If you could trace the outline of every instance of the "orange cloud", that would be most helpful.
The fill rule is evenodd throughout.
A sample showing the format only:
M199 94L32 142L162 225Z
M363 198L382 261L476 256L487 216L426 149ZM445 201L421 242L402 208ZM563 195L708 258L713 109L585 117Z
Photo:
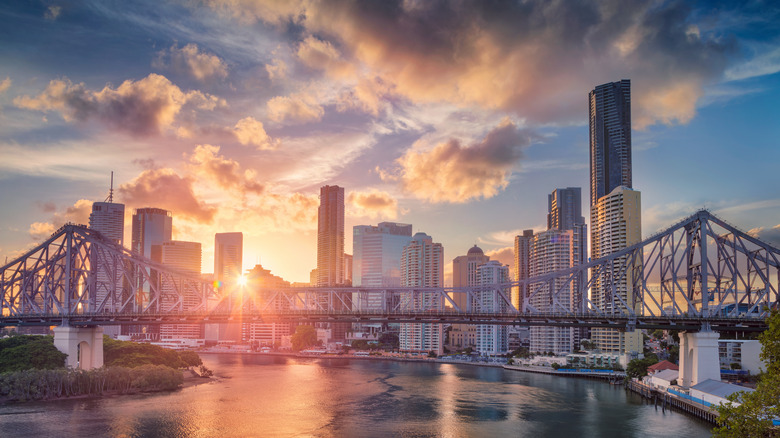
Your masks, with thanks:
M191 163L195 166L196 172L205 177L214 181L222 187L232 192L237 191L243 195L250 194L259 194L264 191L264 187L254 179L254 172L249 171L241 172L239 163L233 160L226 159L223 155L218 155L221 147L204 144L196 147L189 159Z
M352 214L358 216L365 216L373 219L380 218L391 220L395 220L398 215L398 201L388 193L376 190L369 190L371 191L359 192L353 191L349 193L347 200L353 210Z
M399 179L404 190L419 198L434 202L464 203L476 198L491 198L508 185L508 177L517 162L522 156L522 149L530 143L530 137L508 121L504 121L481 141L468 147L462 146L458 140L453 139L439 144L429 151L418 152L412 149L396 161L400 166Z
M29 228L29 233L33 240L38 241L44 240L65 223L88 224L90 212L91 214L92 201L84 199L80 199L71 206L59 211L53 203L46 203L41 206L44 212L53 214L48 222L36 222L31 224Z
M237 122L233 130L236 137L242 145L253 145L259 150L272 150L277 148L281 142L277 139L272 139L266 132L262 123L256 120L252 117L246 117Z
M298 45L297 55L300 60L309 67L326 71L330 75L336 77L345 77L354 74L354 69L352 65L341 57L340 53L330 42L321 40L312 36L308 36Z
M59 111L66 121L85 121L95 118L111 127L135 136L146 136L159 133L171 127L177 115L185 105L191 104L202 110L212 110L219 105L225 105L224 101L214 96L195 91L184 92L165 77L157 74L151 74L138 81L127 80L115 89L107 86L100 91L88 90L83 83L74 84L67 79L50 81L46 89L37 97L23 96L15 98L13 102L17 107L41 111Z
M324 109L316 100L313 96L305 93L298 93L290 96L277 96L268 101L267 105L269 118L272 120L279 122L286 120L293 120L299 122L308 122L320 120L324 114Z
M218 56L200 51L197 45L192 43L180 48L175 44L168 49L158 53L158 59L154 62L154 66L160 68L168 68L177 73L189 75L202 82L206 81L213 78L224 78L228 76L227 66Z
M169 210L176 216L182 216L197 222L210 223L213 219L216 211L215 207L206 204L197 198L193 189L194 178L188 176L184 177L179 176L174 170L166 168L145 170L131 182L121 185L118 190L119 197L130 208L157 207Z
M10 77L6 77L4 80L0 81L0 93L2 93L9 89L12 83Z

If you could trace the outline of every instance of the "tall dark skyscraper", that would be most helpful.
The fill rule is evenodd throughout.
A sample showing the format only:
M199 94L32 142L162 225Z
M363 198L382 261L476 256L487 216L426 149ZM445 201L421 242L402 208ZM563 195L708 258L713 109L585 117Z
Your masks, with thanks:
M597 203L598 199L608 194L617 187L621 186L632 187L631 124L630 80L624 79L620 81L599 85L589 93L590 159L591 194L590 201L591 208Z

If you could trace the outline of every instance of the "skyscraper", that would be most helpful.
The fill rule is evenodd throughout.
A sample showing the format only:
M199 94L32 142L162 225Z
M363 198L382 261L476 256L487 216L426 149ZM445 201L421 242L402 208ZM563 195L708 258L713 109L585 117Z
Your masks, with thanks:
M641 195L638 191L622 186L616 188L609 194L600 199L594 208L595 224L592 230L592 258L604 257L641 241ZM628 257L624 256L612 262L612 273L606 272L596 275L591 290L591 302L600 309L620 311L618 301L612 298L613 291L628 307L641 312L641 301L633 294L634 290L632 270L642 269L640 265L625 266ZM616 354L633 354L642 352L642 335L638 330L631 332L620 332L616 330L592 328L591 333L592 340L602 352ZM626 272L615 281L610 278L613 273L618 273L622 271Z
M337 186L322 186L320 194L320 204L318 212L317 269L317 286L322 287L344 285L344 188Z
M434 243L431 237L424 233L416 233L408 245L403 248L401 260L401 287L441 287L443 283L443 246L439 243ZM405 352L426 353L432 351L439 355L443 353L443 333L441 324L431 324L401 323L399 335L400 351ZM436 294L424 292L420 293L403 292L401 299L401 305L402 309L414 311L443 310L443 302Z
M632 187L631 118L630 80L625 79L620 81L599 85L589 93L590 176L591 188L590 206L595 205L599 198L608 194L618 186Z
M152 259L193 277L199 277L201 273L202 257L201 244L197 242L175 241L168 241L152 246ZM198 324L161 324L160 329L160 340L179 339L203 339L203 326ZM181 288L181 284L175 284L166 277L162 277L160 286L162 292L161 299L161 306L163 310L180 310L177 305L179 297L176 292L177 286ZM194 291L185 289L178 289L178 292L184 294L181 301L181 310L186 311L195 309L200 302Z
M529 240L529 257L528 276L534 277L576 266L586 261L587 253L586 223L581 213L581 190L578 186L555 190L548 196L548 230L533 235ZM534 292L528 302L534 309L544 312L581 312L584 307L584 299L581 286L585 283L581 277L569 281L557 278L552 282L533 283L530 288ZM544 327L530 327L531 351L561 354L570 353L578 348L580 339L586 334L578 328Z
M508 329L506 325L481 325L476 325L476 351L482 355L493 356L507 353L508 348ZM509 282L509 268L496 260L492 260L478 266L477 271L478 283L483 286L500 284ZM507 310L507 306L500 293L506 294L507 290L490 288L478 290L475 294L479 310L483 312L502 313Z
M157 208L140 208L135 211L132 218L131 249L134 253L147 258L152 258L152 246L161 244L172 239L172 214L166 210ZM148 304L150 290L148 282L144 281L145 275L141 272L135 272L135 279L136 293L135 304L139 309ZM142 326L123 326L123 334L128 334L132 336L141 336L148 339L156 339L158 332L157 327L153 326L146 327ZM157 273L153 270L149 270L146 275L153 281L157 282Z
M116 244L123 246L124 242L124 221L125 205L118 203L113 203L113 183L106 202L93 202L92 211L89 218L89 228L99 232L103 237ZM104 309L111 311L120 309L125 296L122 292L124 288L124 265L117 259L107 258L98 264L96 291L97 304L104 303ZM114 337L120 333L120 326L104 326L104 334ZM117 300L107 299L107 297L118 298Z
M515 236L514 245L514 273L516 281L524 280L529 278L530 248L531 240L534 234L532 229L524 230L522 235ZM513 306L520 311L523 311L524 303L524 299L528 294L528 285L516 286L512 288L512 296L511 298Z
M320 205L318 211L317 272L317 287L336 287L345 285L344 263L344 188L337 186L322 186L320 193ZM331 333L331 340L338 341L343 341L351 324L343 323L330 323ZM332 301L334 306L341 306L348 301L345 296L338 300L336 296ZM352 310L345 308L337 308L333 310Z
M151 253L152 245L159 245L164 242L172 240L172 217L170 212L166 210L157 208L138 208L134 213L132 219L132 231L131 250L137 254L149 258L151 257Z
M453 287L459 287L476 286L480 284L480 278L477 271L478 267L486 263L490 260L489 256L484 255L483 251L475 245L468 250L466 256L459 256L454 259L452 263L453 269ZM452 349L459 349L476 346L476 337L477 329L475 325L471 324L453 324L449 334L449 344ZM463 311L468 311L467 294L460 292L452 292L452 298L456 305Z
M632 188L631 114L630 81L625 79L618 82L609 83L598 86L589 93L590 145L590 172L591 194L590 204L591 224L591 259L601 258L641 240L640 194ZM641 339L639 332L619 332L615 330L592 329L591 336L596 348L606 353L621 354L641 352L641 346L637 346L637 339ZM626 302L632 302L630 279L633 275L628 268L616 281L603 278L605 274L597 275L590 292L592 302L598 307L612 301L611 294L613 290ZM617 261L613 272L619 272L621 261Z
M353 286L370 287L399 287L401 283L401 277L400 262L403 249L412 239L412 225L389 222L381 222L377 226L363 225L353 227L353 249L352 282ZM368 293L365 302L361 302L359 298L355 301L361 310L380 310L391 303L382 303L382 297L380 293Z
M237 278L242 274L243 236L242 232L233 232L229 233L215 233L214 263L214 277L217 282L224 285L235 284Z

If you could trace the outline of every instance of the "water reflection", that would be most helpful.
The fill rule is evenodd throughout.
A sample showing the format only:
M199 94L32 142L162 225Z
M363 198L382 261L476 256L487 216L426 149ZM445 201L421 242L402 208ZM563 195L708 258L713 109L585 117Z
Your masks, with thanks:
M314 436L318 437L385 436L443 436L600 437L647 437L675 435L681 438L710 436L708 425L676 413L662 412L616 387L599 382L507 371L502 369L446 364L410 363L358 360L301 359L263 356L205 355L206 366L217 371L218 380L165 394L122 396L99 399L8 405L0 407L0 435L38 438L44 436L162 436L179 437L202 436Z

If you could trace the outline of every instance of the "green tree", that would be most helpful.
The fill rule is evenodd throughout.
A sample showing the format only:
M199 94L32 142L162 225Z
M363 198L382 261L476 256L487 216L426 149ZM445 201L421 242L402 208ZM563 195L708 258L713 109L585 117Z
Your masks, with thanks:
M738 392L728 397L730 401L741 403L738 407L732 404L723 404L717 407L719 413L718 422L719 427L712 429L715 437L773 437L780 436L780 432L773 424L772 420L780 418L780 313L775 309L767 320L768 329L759 336L762 347L761 357L767 365L766 371L753 392Z
M51 369L64 368L67 354L60 352L54 345L52 336L14 336L6 339L0 340L0 372L19 371L31 369Z
M626 375L630 378L640 378L647 375L647 368L652 365L658 362L658 357L654 354L650 354L647 358L641 359L635 359L629 362L626 368Z
M298 325L295 332L292 337L291 340L293 350L300 351L317 344L317 337L315 328L310 325Z

